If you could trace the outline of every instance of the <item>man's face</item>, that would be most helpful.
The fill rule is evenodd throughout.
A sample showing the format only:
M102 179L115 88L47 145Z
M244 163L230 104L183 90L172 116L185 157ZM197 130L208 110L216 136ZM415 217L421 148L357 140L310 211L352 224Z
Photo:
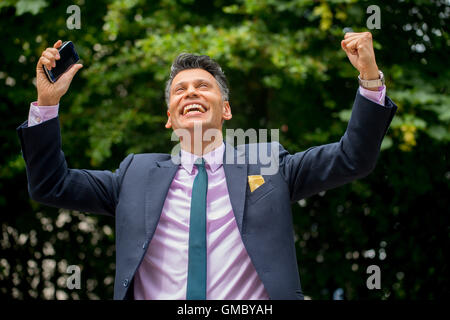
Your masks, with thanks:
M214 77L208 72L202 69L188 69L178 73L173 80L170 89L170 93L169 108L167 112L168 120L166 124L166 128L179 129L186 129L190 130L194 128L194 122L200 122L203 130L214 128L221 131L223 120L229 120L232 116L230 107L228 101L223 101L220 89Z

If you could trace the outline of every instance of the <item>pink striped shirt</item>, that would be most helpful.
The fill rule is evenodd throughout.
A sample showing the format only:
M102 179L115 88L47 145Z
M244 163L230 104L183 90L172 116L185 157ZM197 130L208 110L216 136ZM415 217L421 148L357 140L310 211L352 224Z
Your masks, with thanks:
M251 299L269 299L244 246L236 222L229 197L224 169L222 165L224 144L222 145L204 156L208 178L207 210L207 299L221 300L226 299L234 300ZM181 165L174 178L168 192L156 230L143 261L135 275L134 290L135 299L185 299L187 278L190 206L193 183L198 170L193 164L198 157L182 150L181 155Z

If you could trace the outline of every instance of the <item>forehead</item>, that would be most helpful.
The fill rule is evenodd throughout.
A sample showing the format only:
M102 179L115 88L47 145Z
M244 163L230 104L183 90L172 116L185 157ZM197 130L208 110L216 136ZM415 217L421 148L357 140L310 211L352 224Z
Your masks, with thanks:
M183 82L187 82L187 83L196 81L202 79L202 80L206 80L214 84L215 82L215 78L207 71L203 69L190 69L184 70L178 73L175 77L172 82L172 86L174 86Z

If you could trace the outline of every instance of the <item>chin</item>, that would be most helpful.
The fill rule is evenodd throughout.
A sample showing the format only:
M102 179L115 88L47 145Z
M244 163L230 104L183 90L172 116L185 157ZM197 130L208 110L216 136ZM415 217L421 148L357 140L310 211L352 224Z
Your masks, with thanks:
M202 129L209 128L211 127L211 125L210 121L203 119L187 119L182 122L180 128L187 129L194 129L195 125L201 125Z

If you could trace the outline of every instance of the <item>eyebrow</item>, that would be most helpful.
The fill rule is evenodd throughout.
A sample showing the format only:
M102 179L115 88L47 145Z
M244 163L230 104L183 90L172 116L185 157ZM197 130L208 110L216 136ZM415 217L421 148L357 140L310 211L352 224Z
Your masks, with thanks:
M195 79L192 81L196 83L201 82L205 82L209 84L210 84L212 83L208 80L203 78L197 78L199 79ZM183 82L179 82L173 85L174 88L181 85L182 86L189 82L190 81L181 81Z

